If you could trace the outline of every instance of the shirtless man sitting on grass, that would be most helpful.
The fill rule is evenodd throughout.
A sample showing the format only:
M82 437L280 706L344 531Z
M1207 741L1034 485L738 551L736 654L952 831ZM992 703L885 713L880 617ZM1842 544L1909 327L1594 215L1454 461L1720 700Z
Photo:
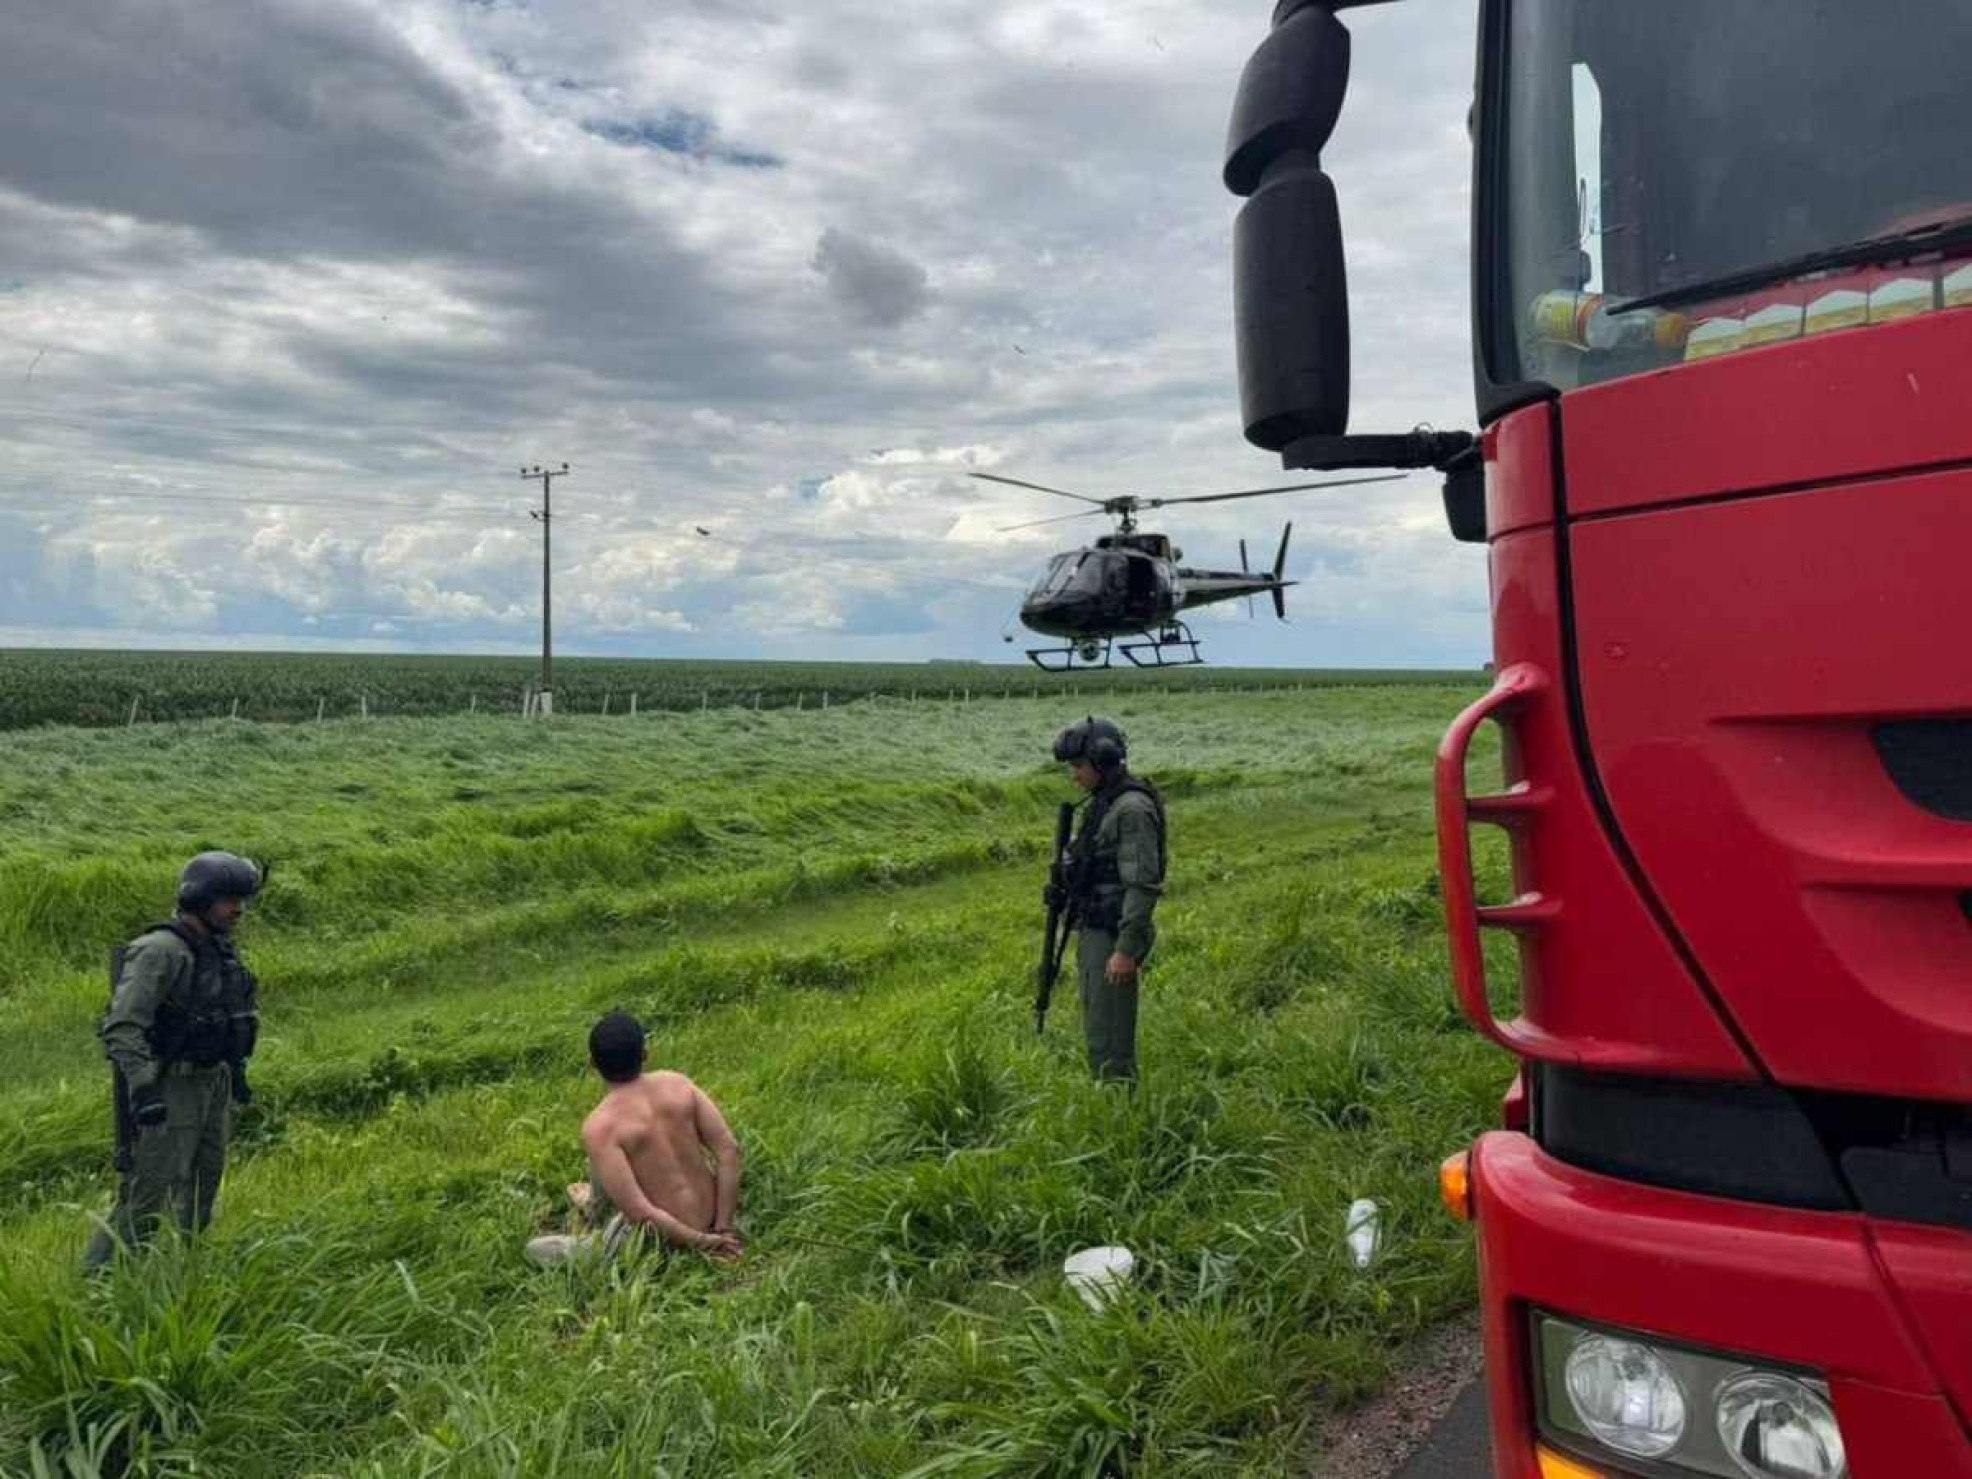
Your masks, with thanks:
M610 1087L583 1125L582 1138L597 1188L613 1212L601 1234L550 1235L530 1241L527 1252L537 1263L560 1263L580 1254L616 1255L642 1230L669 1246L694 1249L722 1262L739 1258L744 1244L734 1227L740 1192L741 1155L736 1139L713 1101L685 1075L667 1070L645 1074L646 1038L640 1023L619 1010L602 1018L590 1032L590 1061ZM587 1188L569 1188L580 1206Z

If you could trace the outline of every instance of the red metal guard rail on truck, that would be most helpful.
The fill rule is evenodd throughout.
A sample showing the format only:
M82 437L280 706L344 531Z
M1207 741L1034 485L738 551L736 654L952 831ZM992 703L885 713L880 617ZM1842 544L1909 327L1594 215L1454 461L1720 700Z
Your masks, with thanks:
M1972 399L1972 6L1959 1L1487 0L1479 6L1471 250L1478 433L1348 434L1348 322L1339 208L1320 158L1347 91L1350 35L1336 13L1378 0L1281 0L1235 102L1224 179L1239 196L1236 317L1246 435L1294 468L1438 467L1454 536L1489 543L1497 683L1446 734L1436 777L1453 984L1471 1022L1520 1064L1501 1127L1446 1165L1447 1201L1476 1227L1495 1465L1502 1479L1592 1475L1927 1479L1972 1476ZM1515 897L1492 907L1475 900L1468 838L1475 825L1505 829ZM1486 721L1503 733L1504 790L1471 794L1466 749ZM1511 935L1519 969L1488 972L1483 931Z

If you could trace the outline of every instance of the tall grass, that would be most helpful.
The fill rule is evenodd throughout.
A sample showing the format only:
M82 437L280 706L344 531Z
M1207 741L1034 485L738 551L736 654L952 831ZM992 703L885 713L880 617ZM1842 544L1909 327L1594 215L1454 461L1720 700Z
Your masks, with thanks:
M1378 1385L1396 1341L1470 1302L1470 1251L1437 1210L1429 1167L1494 1114L1506 1069L1446 1008L1423 776L1435 733L1462 693L1396 690L1343 694L1141 697L1123 712L1147 772L1172 778L1174 876L1144 993L1144 1087L1133 1096L1086 1082L1069 988L1042 1039L1030 1019L1036 867L1060 781L1036 760L1059 715L1021 700L948 711L678 717L635 737L599 720L529 733L473 720L272 731L244 744L233 727L22 737L0 798L0 847L0 934L20 963L6 983L0 1158L0 1472L291 1475L1283 1473L1306 1464L1313 1417ZM214 1232L84 1284L73 1262L107 1185L102 1075L90 1033L106 944L162 906L178 853L211 840L285 855L246 944L266 983L260 1103L244 1121ZM519 1246L560 1214L560 1184L581 1172L574 1128L595 1094L580 1059L587 1022L622 1003L654 1024L656 1057L690 1072L722 1102L747 1147L749 1259L733 1270L678 1256L625 1267L530 1271ZM1067 1251L1118 1240L1137 1252L1140 1273L1123 1301L1091 1312L1059 1280ZM1359 1194L1385 1205L1386 1252L1364 1273L1341 1248L1342 1210Z

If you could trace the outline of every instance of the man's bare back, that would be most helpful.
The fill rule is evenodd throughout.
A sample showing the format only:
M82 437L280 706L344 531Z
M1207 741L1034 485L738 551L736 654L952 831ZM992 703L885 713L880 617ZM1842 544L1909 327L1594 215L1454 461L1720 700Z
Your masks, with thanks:
M717 1256L737 1256L742 1247L734 1229L739 1189L740 1156L736 1139L713 1101L683 1074L661 1070L613 1085L584 1123L582 1134L593 1174L618 1211L632 1224L649 1227L671 1245L693 1247Z

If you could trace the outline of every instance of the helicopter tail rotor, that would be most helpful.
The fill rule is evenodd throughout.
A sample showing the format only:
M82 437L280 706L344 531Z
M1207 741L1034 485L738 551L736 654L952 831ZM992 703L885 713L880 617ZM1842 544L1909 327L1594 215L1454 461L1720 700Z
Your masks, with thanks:
M1246 541L1242 538L1239 542L1240 558L1240 568L1242 574L1251 574ZM1255 615L1255 611L1252 596L1248 595L1246 599L1246 606L1250 619Z
M1285 526L1271 574L1274 582L1270 591L1278 619L1286 620L1284 571L1292 528L1291 520Z

